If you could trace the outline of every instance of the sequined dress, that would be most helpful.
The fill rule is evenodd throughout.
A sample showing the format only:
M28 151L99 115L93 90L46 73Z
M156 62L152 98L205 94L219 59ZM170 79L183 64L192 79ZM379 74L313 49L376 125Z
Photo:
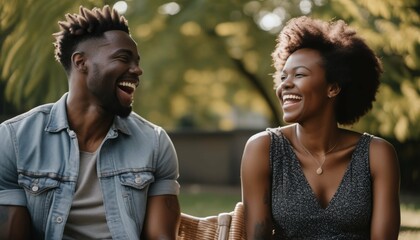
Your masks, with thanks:
M371 178L369 164L369 146L372 136L366 133L362 135L356 146L349 164L337 190L326 208L321 207L305 176L295 153L290 143L278 129L267 129L271 134L270 163L272 171L272 212L274 233L275 239L369 239L372 207L372 195Z

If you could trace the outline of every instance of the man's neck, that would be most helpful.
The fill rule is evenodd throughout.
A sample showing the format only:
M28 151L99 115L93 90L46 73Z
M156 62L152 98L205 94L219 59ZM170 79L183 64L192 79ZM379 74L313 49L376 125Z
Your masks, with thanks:
M91 106L87 108L86 107L74 106L73 104L71 108L67 107L67 115L70 128L76 133L79 145L80 151L84 151L93 152L99 147L109 130L113 122L114 116L105 113L100 109Z

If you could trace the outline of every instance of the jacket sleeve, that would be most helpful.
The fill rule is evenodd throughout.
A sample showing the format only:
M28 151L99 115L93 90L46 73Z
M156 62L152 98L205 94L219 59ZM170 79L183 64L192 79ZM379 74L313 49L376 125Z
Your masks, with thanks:
M177 156L176 151L172 142L167 133L161 128L157 127L156 131L157 137L157 146L155 149L154 159L155 171L154 175L155 179L154 183L150 186L149 196L170 194L169 195L179 195L179 185L177 181L179 174L178 160Z
M0 205L11 205L26 206L26 199L24 190L19 186L18 181L17 161L16 154L15 145L16 141L13 137L12 132L9 126L4 123L0 124Z

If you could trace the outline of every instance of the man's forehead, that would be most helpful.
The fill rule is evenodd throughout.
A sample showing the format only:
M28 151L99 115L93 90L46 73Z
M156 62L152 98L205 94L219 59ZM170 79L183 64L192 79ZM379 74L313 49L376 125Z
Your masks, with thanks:
M135 42L129 34L123 31L117 30L110 30L112 31L107 31L102 34L104 35L99 38L97 38L98 42L96 43L107 44L117 43L119 42L134 43L135 45Z
M129 34L123 31L119 30L112 30L110 31L104 32L103 36L97 38L93 38L88 40L83 43L79 44L81 48L95 49L105 47L116 47L120 46L126 48L137 48L137 44L136 43L131 37Z

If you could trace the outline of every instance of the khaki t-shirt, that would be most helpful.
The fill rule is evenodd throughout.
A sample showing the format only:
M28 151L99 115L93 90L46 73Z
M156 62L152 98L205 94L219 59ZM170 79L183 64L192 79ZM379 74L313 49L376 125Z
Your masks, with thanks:
M97 153L84 152L80 152L80 161L79 174L73 201L67 222L65 228L63 238L67 240L74 239L112 239L111 234L107 225L103 203L103 197L96 169Z

